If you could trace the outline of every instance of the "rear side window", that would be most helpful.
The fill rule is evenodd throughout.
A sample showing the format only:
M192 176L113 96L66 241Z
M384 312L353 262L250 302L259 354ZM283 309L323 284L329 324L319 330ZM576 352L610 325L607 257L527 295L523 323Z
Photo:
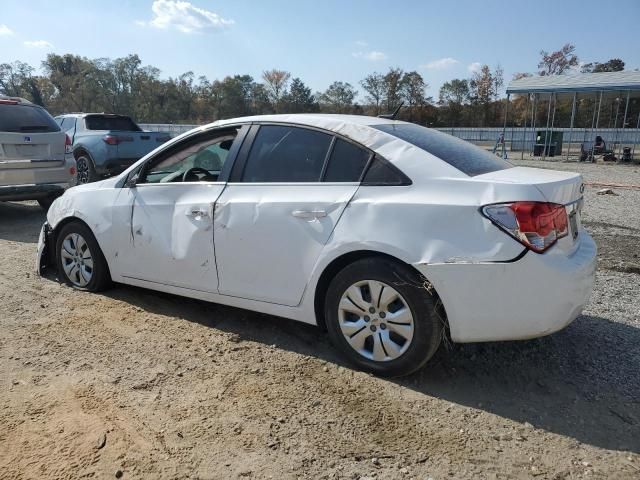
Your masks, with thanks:
M61 126L63 131L68 132L74 129L76 120L75 117L65 117L62 121Z
M5 132L27 133L50 132L56 132L60 131L60 127L49 113L41 107L30 105L22 105L0 104L0 131Z
M326 182L359 182L363 172L371 155L368 151L341 139L336 140L323 180Z
M474 176L514 167L512 164L470 143L444 133L417 125L416 124L385 124L373 126L377 129L414 145L446 162L469 176Z
M362 181L362 186L406 186L412 184L411 180L397 168L384 159L376 155L371 162Z
M243 182L316 182L320 181L323 165L333 136L316 131L302 128L283 126L266 125L261 126L252 145L243 174Z
M123 131L141 131L140 127L128 117L122 116L95 115L85 116L85 125L88 130L100 130Z

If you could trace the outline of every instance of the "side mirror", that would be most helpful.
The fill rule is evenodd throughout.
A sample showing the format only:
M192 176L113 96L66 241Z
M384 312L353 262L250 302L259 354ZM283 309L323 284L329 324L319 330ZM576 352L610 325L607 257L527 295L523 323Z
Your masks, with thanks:
M139 172L135 172L132 176L128 178L124 185L125 187L130 188L135 188L137 184L137 182L139 178Z

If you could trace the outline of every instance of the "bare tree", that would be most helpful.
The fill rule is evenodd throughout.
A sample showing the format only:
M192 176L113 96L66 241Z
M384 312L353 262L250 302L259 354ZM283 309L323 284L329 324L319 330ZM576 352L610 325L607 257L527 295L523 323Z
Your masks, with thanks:
M559 75L574 67L578 66L579 60L575 53L575 46L570 43L566 43L560 50L550 53L543 50L540 53L542 58L538 65L539 75L543 76L550 75Z
M291 75L289 72L283 70L273 69L268 71L264 71L262 77L265 83L268 95L274 110L278 114L280 105L282 98L287 94L287 88Z

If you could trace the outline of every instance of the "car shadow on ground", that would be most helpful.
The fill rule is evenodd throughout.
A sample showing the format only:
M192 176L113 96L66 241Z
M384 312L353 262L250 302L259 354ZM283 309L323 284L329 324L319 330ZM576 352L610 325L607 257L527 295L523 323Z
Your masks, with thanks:
M640 452L640 329L604 318L583 315L565 330L544 338L528 341L457 345L442 348L425 368L408 377L388 380L417 392L514 420L523 424L521 436L526 442L527 430L538 429L563 435L583 443L614 450ZM154 292L139 288L120 286L104 293L109 297L130 303L152 313L177 317L231 334L241 341L252 341L313 357L347 367L330 343L327 335L316 327L293 321L240 309Z
M46 221L46 212L35 202L0 202L0 239L28 243L37 243L41 225Z

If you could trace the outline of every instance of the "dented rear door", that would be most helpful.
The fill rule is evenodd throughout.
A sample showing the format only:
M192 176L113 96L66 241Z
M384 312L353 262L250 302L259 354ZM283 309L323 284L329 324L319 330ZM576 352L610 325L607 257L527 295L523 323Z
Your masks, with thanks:
M327 242L348 203L358 188L358 184L297 183L293 184L263 183L238 183L228 185L215 206L214 233L217 265L220 279L219 290L221 294L291 306L299 304L314 266L324 246Z

